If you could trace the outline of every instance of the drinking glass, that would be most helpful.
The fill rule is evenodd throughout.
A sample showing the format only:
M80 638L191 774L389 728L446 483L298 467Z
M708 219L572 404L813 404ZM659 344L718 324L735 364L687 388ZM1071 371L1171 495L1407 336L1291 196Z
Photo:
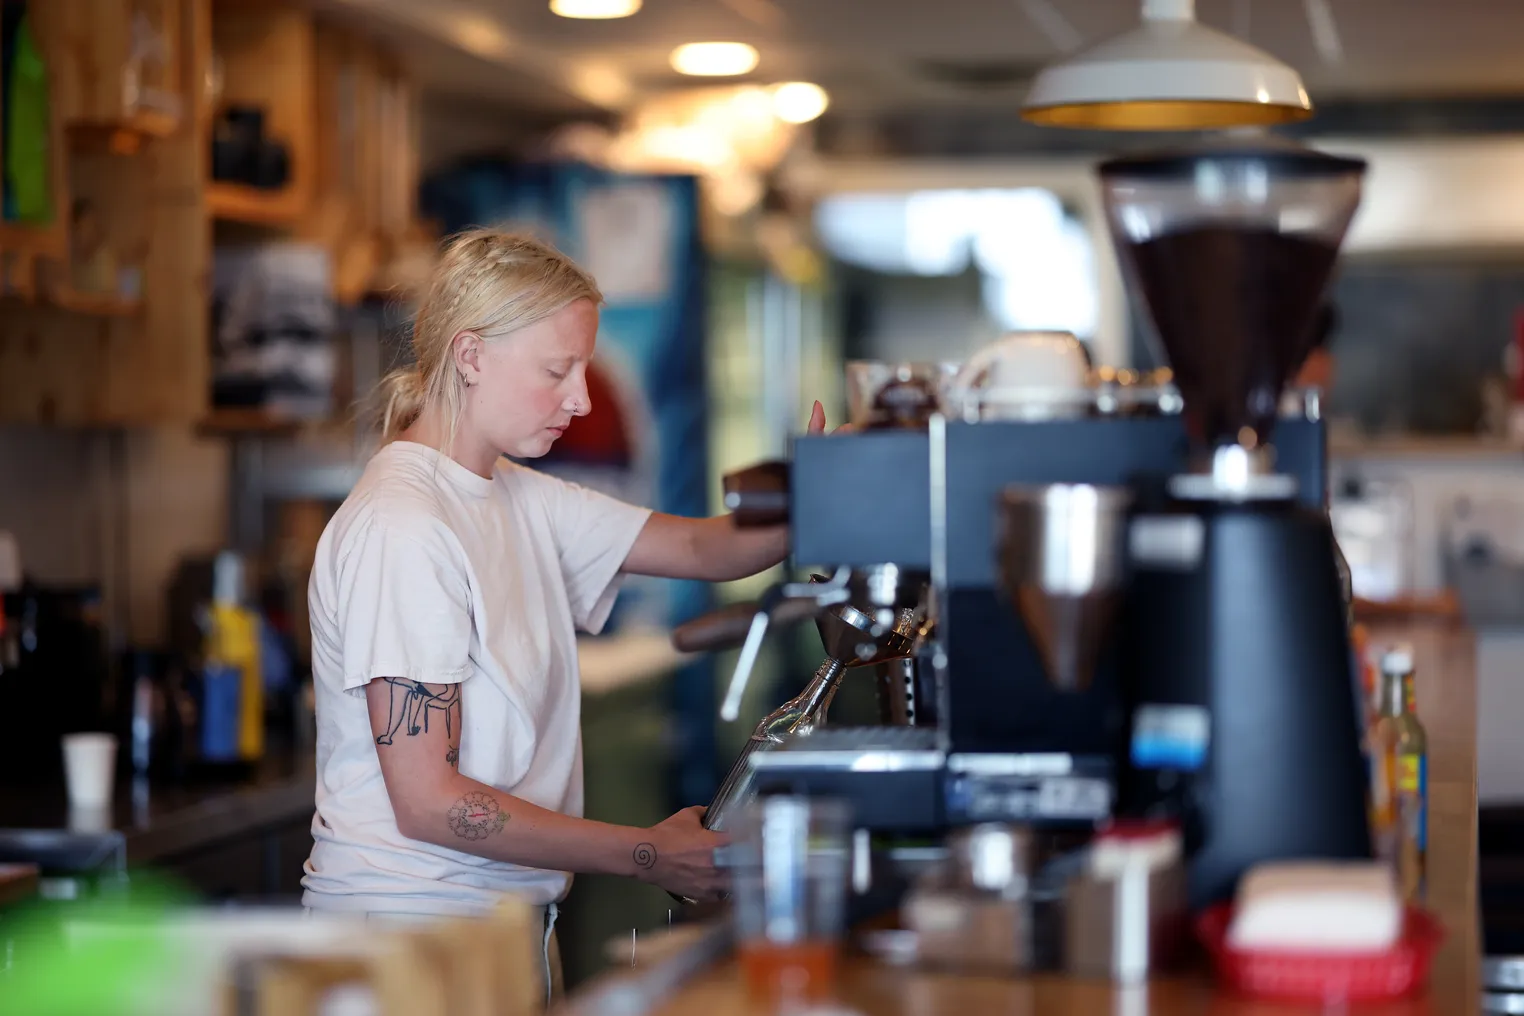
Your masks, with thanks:
M776 795L758 798L739 814L732 829L733 897L739 958L750 992L764 1001L821 1001L833 995L843 927L849 861L849 809L844 801Z

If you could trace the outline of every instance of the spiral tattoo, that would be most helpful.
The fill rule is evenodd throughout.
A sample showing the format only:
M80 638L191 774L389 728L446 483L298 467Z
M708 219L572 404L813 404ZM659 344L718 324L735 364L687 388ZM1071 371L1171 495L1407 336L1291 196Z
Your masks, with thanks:
M450 808L447 816L450 828L458 837L472 841L479 840L502 830L509 818L508 814L502 810L497 800L490 795L480 792L473 792L465 795Z
M643 842L635 846L632 857L637 866L645 870L649 870L657 863L658 856L656 848L651 843Z

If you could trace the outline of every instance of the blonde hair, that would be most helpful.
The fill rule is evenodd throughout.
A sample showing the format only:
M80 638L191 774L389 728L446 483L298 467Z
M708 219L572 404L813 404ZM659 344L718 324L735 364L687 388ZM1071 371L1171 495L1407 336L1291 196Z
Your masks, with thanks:
M460 333L469 331L491 341L547 318L575 301L585 299L601 305L603 298L593 278L559 250L528 235L477 228L457 235L447 243L428 283L414 320L411 344L415 362L391 372L378 385L382 441L392 441L432 406L442 407L447 425L446 451L453 442L463 402L463 380L454 366L453 341Z

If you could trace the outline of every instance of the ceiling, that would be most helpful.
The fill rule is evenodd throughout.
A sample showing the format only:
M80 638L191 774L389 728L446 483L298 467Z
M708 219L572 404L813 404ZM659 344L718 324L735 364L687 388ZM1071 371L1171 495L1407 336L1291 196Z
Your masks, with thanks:
M830 90L836 116L938 106L1007 105L1022 95L1033 70L1067 50L1124 30L1138 21L1138 0L647 0L637 16L611 21L572 21L550 14L546 0L322 0L326 5L371 22L397 42L435 93L481 97L551 118L618 109L640 94L693 84L667 69L668 53L686 41L735 40L755 44L762 56L752 81L814 80ZM1291 63L1301 71L1315 101L1337 97L1524 94L1524 0L1197 0L1200 21L1237 35Z

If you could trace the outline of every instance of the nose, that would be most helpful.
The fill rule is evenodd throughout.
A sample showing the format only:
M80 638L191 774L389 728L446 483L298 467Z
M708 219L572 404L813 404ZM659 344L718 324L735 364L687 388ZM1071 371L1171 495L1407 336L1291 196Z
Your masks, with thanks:
M565 411L575 416L587 416L591 409L591 401L585 377L578 377L575 387L563 404Z

